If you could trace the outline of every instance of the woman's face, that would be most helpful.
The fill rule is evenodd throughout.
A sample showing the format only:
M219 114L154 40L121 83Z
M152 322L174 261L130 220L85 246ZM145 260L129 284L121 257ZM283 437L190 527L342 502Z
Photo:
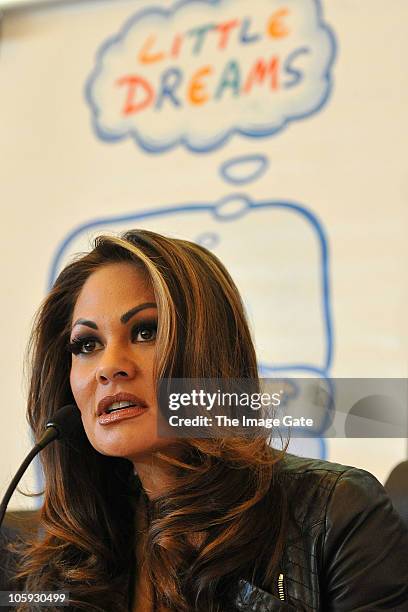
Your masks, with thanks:
M150 283L142 272L130 263L114 263L105 265L90 275L80 293L74 308L70 341L72 356L70 383L75 400L80 410L85 431L90 442L95 449L103 454L136 460L169 443L169 439L157 437L157 405L153 372L157 323L157 309L154 293Z

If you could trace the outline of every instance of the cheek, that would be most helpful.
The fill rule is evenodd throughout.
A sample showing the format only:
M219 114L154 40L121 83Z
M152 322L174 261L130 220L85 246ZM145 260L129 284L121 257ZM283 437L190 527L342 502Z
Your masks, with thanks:
M92 378L88 368L85 368L80 364L73 362L71 366L70 375L70 385L76 404L81 412L85 409L91 399L92 389Z

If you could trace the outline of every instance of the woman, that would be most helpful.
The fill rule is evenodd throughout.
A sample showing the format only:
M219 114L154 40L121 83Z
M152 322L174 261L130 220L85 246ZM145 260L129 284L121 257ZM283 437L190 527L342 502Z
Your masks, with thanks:
M264 436L238 436L180 439L157 434L160 418L156 387L161 380L179 378L251 379L258 385L255 353L239 294L227 271L214 255L198 245L142 230L126 232L121 238L102 236L97 239L93 251L64 268L38 314L32 339L32 373L28 407L29 422L37 439L49 418L58 407L75 401L81 413L83 429L72 442L52 444L41 453L46 480L39 537L15 556L14 586L29 592L69 590L71 609L116 612L128 611L147 612L214 612L288 610L408 610L408 536L377 479L363 471L322 461L301 459L273 451Z

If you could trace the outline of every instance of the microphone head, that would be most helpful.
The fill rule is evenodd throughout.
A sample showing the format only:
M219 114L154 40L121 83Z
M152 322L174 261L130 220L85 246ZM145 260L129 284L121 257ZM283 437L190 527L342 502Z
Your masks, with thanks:
M52 427L57 430L59 439L69 437L77 428L82 427L82 422L80 412L78 408L74 403L60 407L46 424L46 429Z

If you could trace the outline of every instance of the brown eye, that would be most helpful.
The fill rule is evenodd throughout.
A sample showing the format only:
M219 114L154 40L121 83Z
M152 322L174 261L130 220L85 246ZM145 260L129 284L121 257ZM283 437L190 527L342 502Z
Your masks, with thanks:
M96 347L96 343L97 344L95 340L89 340L84 342L83 341L81 348L81 352L85 353L89 353L94 351Z
M154 338L155 334L154 330L150 329L145 329L140 331L140 336L145 342Z
M90 354L103 347L102 346L99 340L95 338L91 337L86 337L84 338L74 338L68 347L69 351L74 354Z
M135 326L132 330L132 342L150 342L156 339L157 331L157 325L156 321L151 323L141 323Z

